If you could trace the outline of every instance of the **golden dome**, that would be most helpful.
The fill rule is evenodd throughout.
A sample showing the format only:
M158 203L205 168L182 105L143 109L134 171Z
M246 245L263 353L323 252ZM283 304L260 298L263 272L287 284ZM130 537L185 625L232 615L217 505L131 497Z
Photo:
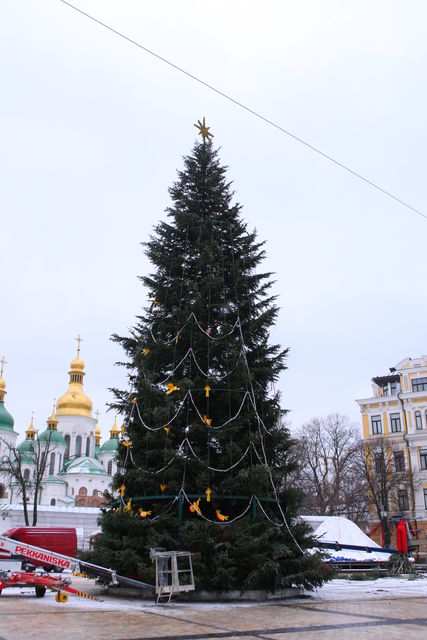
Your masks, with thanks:
M26 439L29 440L29 439L34 440L35 438L35 429L33 423L33 416L32 416L30 425L29 426L25 433L26 433Z
M71 362L71 370L69 371L70 379L68 391L60 397L57 403L57 415L74 415L92 417L92 401L83 391L84 363L79 356Z
M49 430L55 430L57 429L58 421L55 414L55 406L54 404L51 416L49 417L47 421L47 425Z
M71 362L71 369L76 370L74 371L79 371L83 372L85 364L83 360L78 356L78 357Z
M96 424L95 429L95 434L96 436L101 435L101 431L99 426L100 425Z
M121 431L116 422L117 416L115 416L115 418L113 426L110 430L110 438L113 439L118 439L118 438L120 431Z

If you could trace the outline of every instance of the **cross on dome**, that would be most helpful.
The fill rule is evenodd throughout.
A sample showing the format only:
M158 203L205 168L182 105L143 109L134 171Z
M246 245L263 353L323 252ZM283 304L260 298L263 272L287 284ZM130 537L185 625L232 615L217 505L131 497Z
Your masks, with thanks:
M1 366L0 377L3 377L4 369L4 365L8 363L7 362L3 356L1 360L0 359Z
M80 345L83 340L80 336L79 334L78 337L75 339L78 343L77 354L77 358L81 357L80 356Z

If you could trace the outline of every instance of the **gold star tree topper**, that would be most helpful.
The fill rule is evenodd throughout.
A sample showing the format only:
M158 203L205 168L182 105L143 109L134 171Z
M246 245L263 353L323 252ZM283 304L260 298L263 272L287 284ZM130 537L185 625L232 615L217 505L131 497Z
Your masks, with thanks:
M193 125L199 130L199 135L201 135L203 139L203 142L206 142L206 138L208 141L215 136L209 131L210 127L207 127L205 121L205 117L203 117L202 123L199 119L197 123Z

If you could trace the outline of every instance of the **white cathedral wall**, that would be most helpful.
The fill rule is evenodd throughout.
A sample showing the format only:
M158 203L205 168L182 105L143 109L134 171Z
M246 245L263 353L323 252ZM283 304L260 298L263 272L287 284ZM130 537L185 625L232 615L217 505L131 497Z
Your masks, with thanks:
M102 453L98 454L98 459L101 464L102 464L104 469L108 472L108 465L109 461L112 461L112 470L111 475L114 476L114 475L117 471L117 454L114 452L109 452L105 453Z
M56 502L60 498L66 497L67 493L67 485L60 483L46 483L42 484L41 493L39 500L40 500L39 504L44 505L50 505L53 498Z
M80 456L86 455L86 446L87 438L90 438L89 457L94 457L95 449L95 436L94 431L96 423L95 419L91 417L67 415L57 415L58 425L58 431L62 433L64 437L69 434L70 438L70 457L74 457L76 454L76 440L79 435L82 440Z
M81 488L85 488L88 492L84 495L93 496L93 492L96 490L101 495L105 490L109 488L112 479L108 476L102 476L95 474L75 474L66 474L62 477L68 484L68 495L74 498L78 496Z

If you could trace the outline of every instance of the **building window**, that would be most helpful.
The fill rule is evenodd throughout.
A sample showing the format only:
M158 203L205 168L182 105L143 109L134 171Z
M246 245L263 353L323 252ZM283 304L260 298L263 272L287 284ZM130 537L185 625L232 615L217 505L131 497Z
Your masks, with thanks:
M82 496L87 496L88 494L86 487L81 487L79 490L79 495Z
M81 456L82 443L82 439L81 436L77 436L76 441L75 454L77 457Z
M54 475L55 463L55 453L52 452L50 457L49 470L49 475Z
M420 459L421 469L423 470L427 470L427 450L426 452L425 450L420 452Z
M382 433L382 429L381 416L379 415L375 415L371 417L372 433L373 434L380 434Z
M25 469L24 472L23 477L25 481L29 480L30 476L30 471L29 469Z
M86 456L89 457L90 453L90 437L87 437L86 444Z
M2 499L6 497L6 492L4 484L0 484L0 499Z
M416 411L415 413L415 417L416 429L418 430L422 430L423 428L421 412L420 411Z
M395 468L396 472L401 472L405 471L405 461L404 452L402 451L396 451L394 452L394 456Z
M385 461L384 454L382 453L378 453L376 454L375 455L375 470L376 474L380 474L384 473L386 468L385 465Z
M426 487L423 491L424 495L424 504L426 510L427 508L427 490Z
M408 492L405 490L400 490L398 491L397 502L398 510L401 511L405 511L409 510L409 503Z
M402 432L401 431L401 425L400 416L399 412L394 414L390 414L391 429L392 433Z
M70 456L70 435L65 435L66 448L65 453L65 458L69 458Z
M390 391L392 396L395 396L397 393L397 389L398 389L396 380L390 383Z
M50 502L51 507L52 506L55 506L56 504L56 499L52 498Z
M422 378L418 378L412 379L412 391L415 392L427 391L427 377L420 377Z
M108 462L107 473L110 475L112 475L112 460L111 460Z

